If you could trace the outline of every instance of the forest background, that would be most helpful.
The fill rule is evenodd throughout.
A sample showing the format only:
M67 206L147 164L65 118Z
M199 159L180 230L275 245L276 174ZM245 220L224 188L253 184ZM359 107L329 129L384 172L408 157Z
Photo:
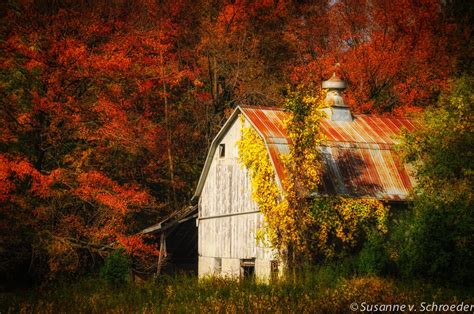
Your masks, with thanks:
M114 1L18 0L1 3L0 42L0 277L7 282L47 282L63 276L76 276L89 273L101 265L105 256L119 247L131 258L136 271L147 272L153 267L158 251L139 231L188 203L200 173L210 142L236 105L282 106L290 88L298 86L317 86L331 75L335 62L340 64L340 73L349 85L344 97L354 113L418 117L424 112L439 110L441 98L456 89L454 82L472 75L472 6L468 1L406 0L273 1L161 0ZM467 117L466 139L472 140L472 107L459 105L443 106L445 121L431 116L431 126ZM471 193L466 206L472 206L472 152L468 168L461 171L464 180L458 191ZM464 94L472 103L472 80L464 79ZM473 147L463 138L454 149L468 153ZM435 175L448 177L458 169L447 168ZM412 150L412 160L422 154ZM437 149L447 149L442 142Z

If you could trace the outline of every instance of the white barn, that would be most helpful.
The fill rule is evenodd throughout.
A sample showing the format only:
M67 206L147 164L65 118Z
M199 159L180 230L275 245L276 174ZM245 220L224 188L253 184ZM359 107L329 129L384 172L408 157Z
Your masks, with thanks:
M251 196L251 184L247 169L243 168L238 159L237 141L240 137L242 125L239 117L244 116L244 126L252 126L264 141L274 168L278 185L284 176L283 167L279 156L289 152L289 144L283 124L286 114L281 108L241 106L236 109L222 128L212 143L193 199L198 203L197 225L198 229L198 276L215 275L239 276L253 274L260 278L269 278L278 272L278 260L275 251L256 242L256 230L264 224L264 218ZM368 115L352 115L341 96L341 91L346 87L344 82L334 76L323 84L323 88L328 88L327 108L323 109L328 117L321 122L327 141L320 147L325 167L319 193L328 194L371 197L392 202L405 202L414 183L406 167L395 154L393 147L402 129L413 130L415 127L409 119L383 117Z

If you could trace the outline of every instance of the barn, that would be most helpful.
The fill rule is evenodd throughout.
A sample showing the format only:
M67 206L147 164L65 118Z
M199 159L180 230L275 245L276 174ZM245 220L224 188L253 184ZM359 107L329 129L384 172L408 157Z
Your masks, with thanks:
M196 224L198 228L198 276L215 275L238 276L254 275L260 278L272 278L279 270L278 260L274 250L256 242L256 230L264 224L264 218L257 205L251 197L251 185L248 171L239 164L237 142L240 137L242 127L253 127L264 141L276 175L276 180L280 187L284 174L281 156L289 152L289 141L284 128L285 111L280 108L269 107L239 106L231 115L211 144L198 184L193 200L197 207ZM386 201L392 204L402 204L406 202L415 183L408 168L397 155L394 149L398 137L403 129L410 131L416 127L409 119L383 116L352 114L349 107L344 103L342 93L347 84L335 75L328 80L323 82L322 87L327 89L326 108L322 109L326 114L326 118L322 120L322 129L327 139L320 149L324 163L324 171L319 193L329 195L344 195L352 197L370 197ZM243 117L243 124L239 117Z

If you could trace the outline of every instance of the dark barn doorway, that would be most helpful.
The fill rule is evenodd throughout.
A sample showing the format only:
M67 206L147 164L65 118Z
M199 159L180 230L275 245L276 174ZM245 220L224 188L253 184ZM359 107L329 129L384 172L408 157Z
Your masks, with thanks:
M157 264L156 271L156 275L181 273L193 274L197 274L198 260L198 230L196 225L197 211L197 205L187 207L179 211L174 212L157 224L143 230L142 233L154 234L159 243L160 255Z

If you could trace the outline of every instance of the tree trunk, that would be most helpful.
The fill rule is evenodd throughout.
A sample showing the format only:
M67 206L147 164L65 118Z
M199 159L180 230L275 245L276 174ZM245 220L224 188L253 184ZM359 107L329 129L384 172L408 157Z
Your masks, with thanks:
M161 49L160 51L161 73L162 86L164 101L164 114L167 150L167 155L169 171L170 180L171 188L171 199L173 204L173 208L176 208L177 201L176 196L176 191L174 175L174 166L172 150L172 139L169 118L169 107L167 93L167 89L165 79L165 71L164 66L163 53Z

